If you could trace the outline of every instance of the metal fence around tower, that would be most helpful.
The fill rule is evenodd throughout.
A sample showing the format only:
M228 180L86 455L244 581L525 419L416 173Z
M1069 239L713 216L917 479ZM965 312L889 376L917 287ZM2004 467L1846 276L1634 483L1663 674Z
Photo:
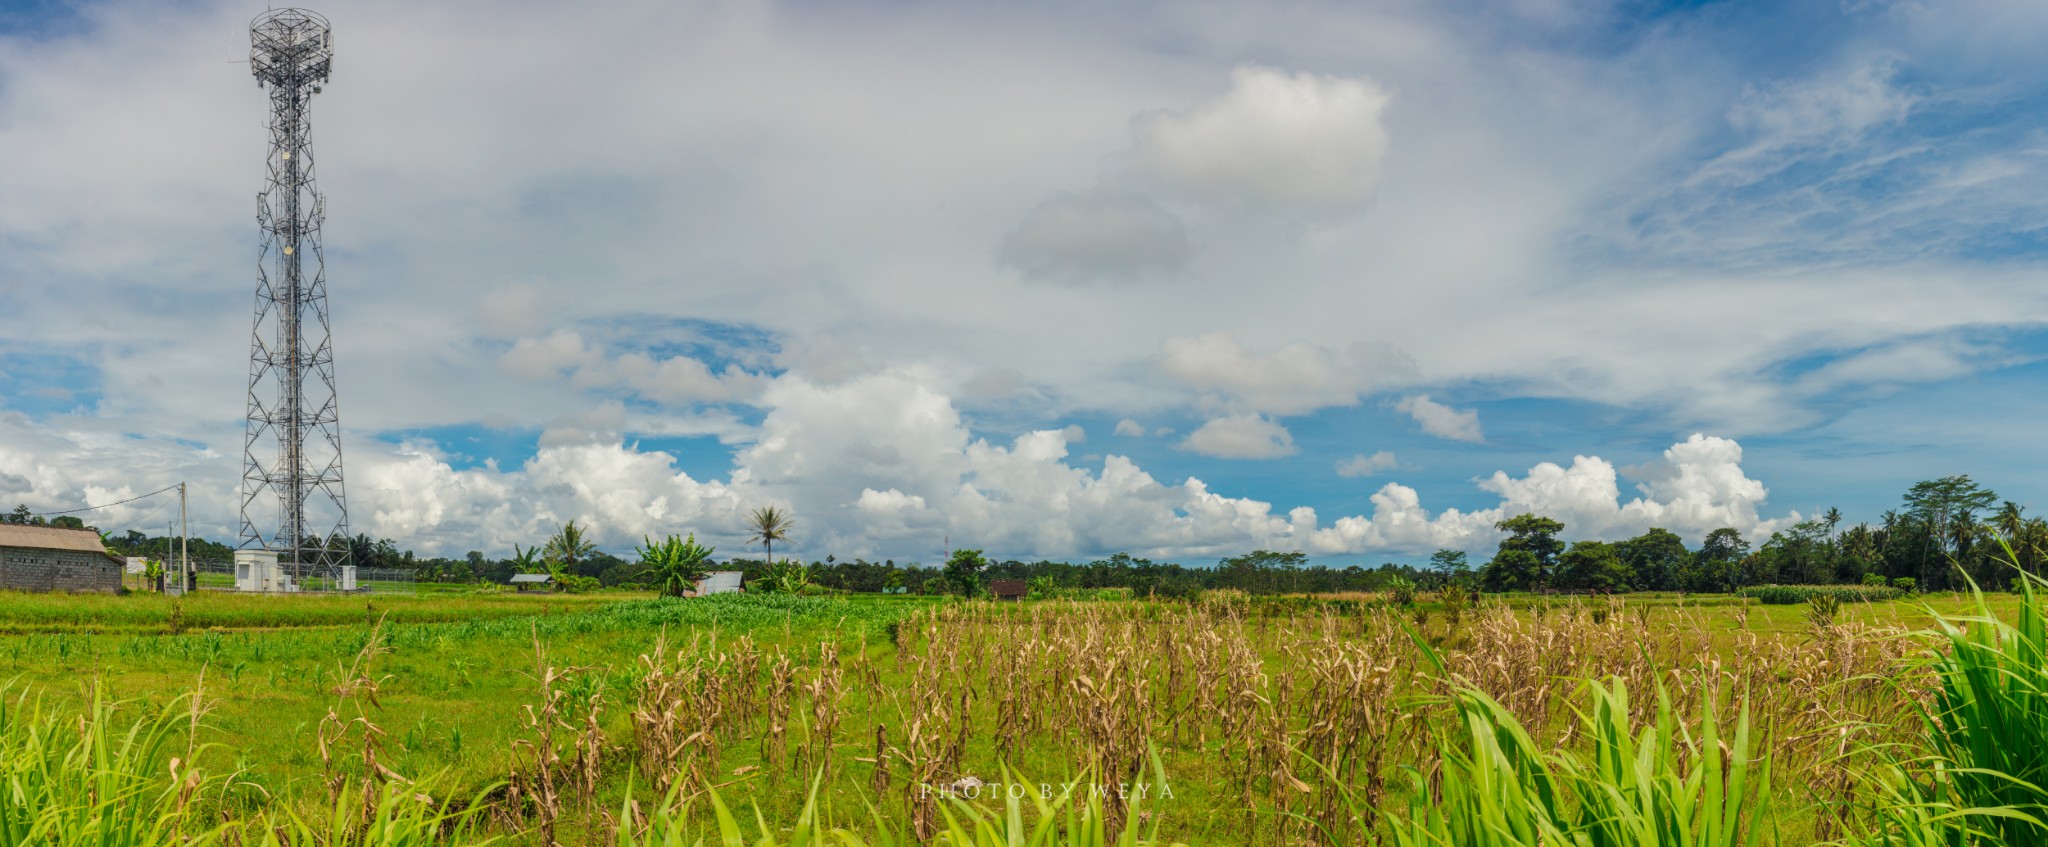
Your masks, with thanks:
M344 588L346 581L338 569L306 566L304 571L288 581L289 587L282 590L254 591L238 586L235 561L193 561L198 590L247 593L410 594L417 592L415 572L409 570L365 567L356 567L352 588ZM290 573L293 566L281 563L278 567L281 572Z

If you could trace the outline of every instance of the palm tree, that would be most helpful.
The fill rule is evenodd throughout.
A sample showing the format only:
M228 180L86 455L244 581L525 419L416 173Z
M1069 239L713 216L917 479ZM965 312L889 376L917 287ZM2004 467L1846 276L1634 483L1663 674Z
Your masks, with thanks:
M2025 520L2023 514L2025 508L2011 500L2005 500L1993 519L1993 524L2008 543L2017 544Z
M639 551L641 562L652 576L661 594L668 596L681 596L695 588L697 582L707 577L707 566L715 548L697 544L692 533L686 540L670 534L663 542L657 543L643 535L643 545Z
M749 515L747 527L752 533L748 540L763 543L769 565L773 565L772 544L777 541L786 541L794 525L793 517L786 511L772 505L758 508Z
M578 527L573 519L560 526L556 534L546 542L544 553L547 560L565 571L573 573L578 563L597 554L596 545L587 540L582 528Z

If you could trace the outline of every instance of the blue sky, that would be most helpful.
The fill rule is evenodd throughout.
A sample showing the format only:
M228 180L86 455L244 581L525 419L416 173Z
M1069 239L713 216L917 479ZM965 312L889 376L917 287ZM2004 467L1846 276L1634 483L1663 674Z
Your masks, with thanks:
M354 528L424 552L508 551L576 518L621 553L645 534L694 531L733 549L746 511L773 503L797 512L800 553L931 559L947 539L1007 556L1088 558L1119 550L1195 562L1258 547L1301 550L1331 563L1417 560L1439 546L1490 550L1500 516L1533 509L1565 520L1573 537L1619 538L1662 525L1693 539L1724 525L1758 538L1831 506L1873 521L1915 480L1965 472L2028 508L2048 508L2036 428L2048 379L2048 62L2048 10L2026 2L1642 3L1601 2L999 5L852 6L800 3L403 4L370 0L321 6L337 32L335 78L313 104ZM245 74L247 3L0 2L0 501L67 510L191 480L197 528L227 537L235 522L265 100ZM100 513L103 528L144 519L145 503Z

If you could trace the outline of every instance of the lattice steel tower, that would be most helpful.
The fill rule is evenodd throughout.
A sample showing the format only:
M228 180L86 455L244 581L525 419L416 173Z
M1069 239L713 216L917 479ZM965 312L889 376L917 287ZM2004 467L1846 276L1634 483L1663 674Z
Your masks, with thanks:
M258 220L262 233L250 369L241 511L241 547L277 552L280 568L298 580L329 577L348 560L346 499L344 495L338 407L320 233L325 203L315 186L308 106L330 74L333 44L327 19L302 9L276 9L260 15L252 23L251 71L270 95L269 146L266 183L259 197Z

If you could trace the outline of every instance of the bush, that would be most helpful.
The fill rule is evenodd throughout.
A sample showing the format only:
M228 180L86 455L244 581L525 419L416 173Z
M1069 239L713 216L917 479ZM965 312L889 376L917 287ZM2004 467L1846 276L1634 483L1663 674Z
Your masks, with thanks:
M1912 594L1916 592L1917 588L1917 584L1915 579L1910 577L1899 577L1892 580L1892 587L1904 594Z
M1414 584L1404 578L1396 576L1388 584L1388 590L1391 601L1397 606L1404 608L1414 605L1416 598L1416 589Z
M1159 579L1152 588L1152 595L1159 599L1190 602L1200 597L1203 591L1200 583L1191 577L1184 575L1169 575Z
M1447 585L1438 592L1438 599L1442 610L1448 622L1454 626L1460 622L1467 609L1473 604L1473 598L1470 590L1460 585L1454 583Z
M555 575L554 583L558 591L569 593L587 593L604 587L598 578L563 572Z
M1862 578L1862 585L1872 587L1886 587L1888 583L1887 579L1881 574L1875 573L1865 573Z
M1698 741L1662 689L1657 691L1651 720L1633 719L1626 685L1617 678L1610 683L1594 680L1585 685L1591 708L1576 711L1587 743L1556 750L1535 741L1516 715L1478 689L1457 689L1450 700L1460 720L1444 721L1434 741L1442 766L1434 787L1419 769L1406 769L1411 781L1408 813L1391 821L1392 844L1403 847L1551 844L1680 844L1698 847L1738 847L1763 843L1769 830L1771 783L1767 755L1753 748L1747 705L1739 702L1732 727L1724 728L1714 696L1703 697ZM1367 813L1356 797L1349 797L1355 816Z
M1806 616L1809 623L1816 628L1824 631L1829 630L1834 626L1841 600L1833 594L1824 592L1816 592L1809 597L1807 603L1808 608Z
M1906 592L1899 589L1886 587L1839 585L1764 585L1744 587L1737 592L1739 596L1755 599L1764 605L1793 605L1808 604L1816 595L1827 595L1838 603L1886 601L1896 599Z
M1880 822L1889 833L1909 835L1888 840L1892 844L2041 845L2044 828L2039 822L2048 805L2048 717L2048 661L2048 618L2038 597L2030 593L2012 624L2000 618L1981 595L1975 597L1974 615L1942 622L1931 664L1938 681L1931 706L1920 711L1924 732L1933 742L1933 760L1923 765L1899 763L1883 802L1877 805Z

